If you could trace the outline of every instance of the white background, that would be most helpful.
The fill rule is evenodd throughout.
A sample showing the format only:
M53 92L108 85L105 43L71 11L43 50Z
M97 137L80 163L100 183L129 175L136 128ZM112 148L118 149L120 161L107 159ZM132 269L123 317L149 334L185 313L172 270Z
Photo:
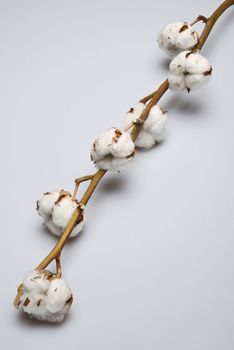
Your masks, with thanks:
M93 196L87 208L88 222L85 230L78 239L70 241L64 249L62 259L64 276L74 292L74 303L66 322L56 326L33 322L12 307L12 301L24 274L35 267L55 244L56 239L45 231L35 209L35 201L46 191L61 188L72 191L74 178L93 172L94 168L89 159L90 144L97 135L108 127L120 126L125 112L140 98L154 90L167 76L168 59L157 47L156 36L163 25L172 20L192 20L199 14L208 15L219 5L219 1L206 1L106 0L93 1L51 0L0 0L0 37L1 199L1 232L0 257L1 261L0 316L1 349L8 350L16 348L27 350L51 349L88 350L221 350L234 350L234 281L233 274L234 254L233 180L234 174L233 158L234 152L233 71L234 52L233 41L233 8L224 14L215 27L203 51L213 65L213 75L210 83L197 92L178 94L167 93L160 103L167 110L169 118L166 141L161 145L147 152L139 152L134 162L119 174L107 174Z

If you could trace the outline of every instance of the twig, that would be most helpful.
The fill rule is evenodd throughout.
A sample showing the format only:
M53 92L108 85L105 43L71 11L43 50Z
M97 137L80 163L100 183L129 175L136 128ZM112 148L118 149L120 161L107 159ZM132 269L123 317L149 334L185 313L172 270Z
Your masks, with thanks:
M74 191L72 197L74 199L76 198L79 186L81 183L87 181L92 180L93 176L94 175L88 175L86 176L85 176L78 178L75 179L75 186Z
M204 22L202 23L207 23L208 19L204 16L203 15L199 15L194 21L189 24L192 26L200 21Z
M141 99L139 102L146 103L152 98L156 91L154 91L154 92Z
M56 262L56 276L59 278L61 278L62 274L61 269L60 254L55 258Z

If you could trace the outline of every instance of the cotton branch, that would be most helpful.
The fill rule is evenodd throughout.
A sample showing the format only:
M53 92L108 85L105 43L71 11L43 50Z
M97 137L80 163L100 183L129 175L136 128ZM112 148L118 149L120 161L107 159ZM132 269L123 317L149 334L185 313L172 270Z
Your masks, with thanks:
M53 249L42 261L35 269L39 271L44 270L54 259L56 263L57 275L61 276L60 254L73 229L77 224L81 218L82 214L82 205L86 205L94 192L97 186L106 173L108 171L100 169L94 174L81 177L77 179L73 195L72 197L75 198L77 194L78 188L81 182L90 181L90 183L80 201L80 205L75 210L66 228ZM131 124L132 129L131 136L133 141L136 140L142 128L144 123L147 119L151 109L161 98L167 91L170 86L167 78L159 87L157 90L143 98L139 101L147 105L139 118L140 122ZM227 9L234 4L234 0L227 0L222 3L212 15L208 19L204 16L198 16L196 20L191 23L194 24L201 20L206 24L197 44L194 48L195 49L201 50L205 43L214 25L218 19L223 13ZM22 284L18 288L18 292L14 302L16 307L18 307L20 303L20 299L22 292Z

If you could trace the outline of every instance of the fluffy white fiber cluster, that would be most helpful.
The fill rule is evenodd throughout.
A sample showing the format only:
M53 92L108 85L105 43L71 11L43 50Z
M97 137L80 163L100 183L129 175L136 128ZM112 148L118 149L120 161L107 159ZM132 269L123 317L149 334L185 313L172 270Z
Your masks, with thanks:
M73 300L71 291L64 279L58 278L49 271L45 270L41 271L33 271L27 274L24 279L23 283L21 301L23 307L23 311L33 318L37 319L41 321L46 321L50 322L55 323L63 321L65 315L69 310Z
M38 213L44 220L44 224L50 232L57 236L61 236L69 221L76 208L79 206L81 207L77 200L73 199L69 192L60 191L51 192L45 193L41 199L37 203L37 209ZM76 237L84 227L86 219L83 205L82 210L82 219L76 225L71 232L70 237Z
M158 37L158 44L161 49L167 53L170 57L174 57L176 55L180 52L191 48L195 46L198 42L199 36L197 32L193 30L192 26L185 22L177 21L167 24L165 28L163 28Z
M91 152L91 159L99 169L107 170L112 171L118 170L133 158L135 154L135 146L132 140L130 135L126 132L113 127L103 133L94 141L93 146Z
M157 143L161 142L164 138L165 130L167 119L167 113L161 109L158 105L152 107L148 116L148 117L144 123L140 132L136 140L135 141L135 145L140 148L150 148ZM146 107L144 103L138 102L135 107L130 109L130 111L126 114L125 121L125 128L134 121L138 119Z
M181 91L188 90L188 91L197 89L209 81L212 72L212 68L208 60L197 51L191 51L187 50L182 52L173 59L170 64L169 68L170 72L168 77L170 89L172 90Z

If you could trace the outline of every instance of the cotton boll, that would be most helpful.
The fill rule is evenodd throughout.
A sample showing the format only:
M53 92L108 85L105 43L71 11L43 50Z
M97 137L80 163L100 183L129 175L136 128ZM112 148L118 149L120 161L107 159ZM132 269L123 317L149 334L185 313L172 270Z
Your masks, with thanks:
M54 192L48 192L44 194L42 198L38 201L37 202L37 209L38 213L43 219L47 221L51 215L54 204L58 199L61 193L61 191L56 191Z
M169 73L168 78L170 89L173 91L184 91L186 88L186 84L185 80L184 75L178 75L173 73Z
M96 161L95 162L95 166L100 169L108 171L114 171L113 166L112 168L112 164L113 156L109 155L108 155L103 158Z
M191 51L184 51L179 54L171 61L169 66L170 72L173 72L175 74L183 74L186 70L186 55Z
M47 215L43 215L44 221L44 226L53 234L57 236L61 236L65 229L73 214L75 210L80 204L74 199L72 199L70 192L60 191L55 192L52 192L53 196L44 195L43 200L38 202L41 203L42 201L43 214ZM86 217L84 213L84 206L81 213L82 217L80 221L76 225L73 229L69 237L73 237L79 234L79 232L83 229L85 222ZM47 196L49 197L49 201L47 200Z
M117 138L117 140L113 142L111 153L114 156L112 157L122 158L127 157L133 153L134 153L135 147L133 142L129 134L125 132L122 132L121 136Z
M39 294L33 293L32 292L24 291L22 294L21 298L21 302L23 307L24 312L25 312L29 314L34 313L34 309L36 309L36 306L39 302L41 300ZM44 296L41 297L44 298Z
M158 44L160 48L164 51L171 57L173 57L183 50L189 49L193 47L198 43L199 37L198 33L194 31L192 27L186 22L180 21L176 21L178 22L173 22L168 24L163 28L159 34L158 39Z
M144 123L143 128L144 130L148 130L154 137L156 142L157 140L158 142L158 136L161 142L162 138L162 135L164 132L166 126L167 118L167 113L161 109L158 105L156 105L152 107L148 116L148 117Z
M56 312L51 312L47 306L51 304L50 303L47 296L42 296L38 295L35 297L34 295L30 294L25 294L26 299L22 300L23 310L26 314L27 313L29 317L35 319L39 321L54 323L62 322L64 319L65 315L68 311L70 307L71 303L68 303L64 305Z
M114 157L112 158L111 169L113 171L120 169L126 165L127 165L128 162L134 158L135 153L130 156L122 158L116 158Z
M139 148L144 148L149 149L153 147L155 145L155 141L153 136L149 133L147 131L141 130L141 131L138 136L135 142L136 146Z
M175 44L179 51L179 52L185 50L189 49L193 47L197 44L199 40L199 36L197 32L193 30L193 29L189 24L185 24L184 26L185 30L182 30L176 38L175 40Z
M120 130L116 128L111 128L102 134L94 141L92 150L91 151L91 158L94 162L97 167L104 170L108 170L112 171L117 170L126 163L133 158L135 151L135 146L130 136L127 132ZM116 159L120 159L117 162Z
M160 142L163 140L165 132L166 125L167 119L167 117L166 112L158 121L153 124L152 125L150 130L152 135L154 136L155 140L155 141Z
M49 288L50 284L50 279L49 279L52 275L49 271L45 270L41 271L34 270L34 271L28 273L24 278L22 288L21 303L23 307L23 311L27 313L31 317L33 317L41 320L45 320L47 312L45 308L44 299Z
M111 152L112 142L113 144L113 139L115 136L115 134L116 128L112 128L100 135L100 137L95 140L93 146L92 153L92 157L94 161L100 159L105 156L109 154Z
M110 155L109 155L96 162L96 166L101 169L109 171L115 171L120 169L128 163L134 156L133 154L132 157L124 158L117 158Z
M32 318L36 319L40 321L47 321L51 322L50 320L49 313L46 308L45 303L45 296L39 294L35 295L31 293L24 293L21 299L22 299L23 311L28 314L30 318Z
M172 60L169 67L170 71L168 78L169 84L170 89L173 90L182 91L187 89L188 91L197 89L209 81L212 72L212 68L208 60L197 51L191 51L187 50L187 51L182 52Z
M63 228L59 227L57 227L53 222L51 218L50 220L44 223L44 225L48 230L50 232L56 236L59 236L57 237L61 236L61 235L63 232L64 231Z
M209 72L211 68L211 66L207 58L201 55L200 53L196 52L191 53L191 55L190 52L187 54L186 61L186 70L191 74L202 74L206 72Z
M159 47L171 57L178 53L178 49L175 44L176 38L179 33L180 28L184 25L184 22L178 21L176 22L168 23L160 32L157 40Z
M82 210L82 217L79 223L77 224L76 225L73 229L70 235L71 238L76 236L83 230L86 223L86 215L84 210Z
M22 289L22 293L20 301L23 307L23 311L29 315L29 317L34 318L41 321L54 322L61 322L68 311L72 303L72 293L70 289L64 279L58 278L49 271L44 270L39 272L37 270L35 275L34 271L29 273L24 280ZM30 280L40 275L44 275L47 280L46 288L40 291L39 292L38 286L34 284L35 283Z
M144 110L146 106L144 103L138 102L135 106L130 109L126 114L124 122L124 128L128 128L136 119L138 119Z
M70 197L63 197L61 200L56 203L53 209L52 216L52 220L55 226L59 227L64 228L66 227L71 217L78 205L77 201L74 200Z
M48 313L46 317L47 318L43 320L51 323L60 323L64 320L65 316L65 315L69 309L63 312L53 313Z
M164 133L166 125L167 118L167 114L157 105L152 107L147 118L143 123L142 127L135 141L135 145L139 148L150 148L157 143L162 141L164 137ZM141 110L137 116L136 112L137 108L132 108L126 115L124 123L125 127L126 127L132 122L137 119L145 108L145 104L140 104Z
M136 118L139 118L142 113L144 110L146 106L143 102L138 102L134 107L130 109L129 113L133 113Z
M154 143L158 143L162 141L164 137L164 133L166 125L167 119L167 113L162 110L158 105L152 107L149 113L148 117L144 123L142 130L144 132L146 132L153 137ZM145 146L145 148L149 148L149 146L151 143L150 139L149 139Z
M86 221L86 215L83 211L81 221L77 224L75 225L69 236L69 238L72 238L77 236L84 228ZM65 227L58 227L54 224L52 220L49 221L45 223L45 225L50 232L56 236L60 237L63 233L65 229Z
M64 279L55 279L51 281L49 289L47 294L46 307L51 313L57 313L62 311L64 314L64 311L70 307L72 300L72 294L70 289Z
M30 272L25 276L25 277L23 281L23 286L27 291L37 293L43 293L47 290L49 286L49 282L47 278L48 276L48 272L44 271L43 272L35 270Z
M61 200L57 202L53 209L52 215L52 219L50 223L46 223L46 225L51 232L56 235L59 236L61 235L68 224L75 210L79 205L79 203L75 200L70 197L66 196L61 199ZM74 227L69 237L73 237L79 234L80 232L84 227L86 217L85 217L83 207L82 212L82 218L80 222Z
M129 134L116 128L112 128L107 131L103 133L100 137L95 140L92 151L91 155L93 160L98 160L109 154L113 155L112 156L121 158L122 157L126 157L133 153L134 149L134 144L129 135Z
M211 75L197 74L192 74L187 76L186 75L185 82L186 87L190 90L195 90L200 88L201 87L210 80Z
M66 314L69 310L73 300L71 289L68 286L64 279L60 279L56 278L56 279L52 280L50 284L50 285L45 302L45 306L50 316L50 319L47 319L51 322L62 322Z

